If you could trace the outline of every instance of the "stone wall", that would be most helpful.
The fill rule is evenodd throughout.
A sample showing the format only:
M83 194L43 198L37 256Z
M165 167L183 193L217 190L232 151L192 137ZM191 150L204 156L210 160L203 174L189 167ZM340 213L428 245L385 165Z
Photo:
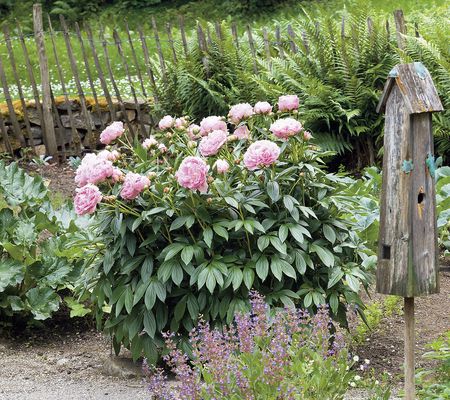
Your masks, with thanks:
M64 149L70 156L71 152L76 153L75 149L90 150L100 145L99 137L103 127L114 121L125 121L124 114L121 106L117 100L113 99L115 119L112 118L105 98L100 98L98 108L93 98L86 98L89 118L84 118L79 98L71 98L67 105L63 97L56 97L55 102L55 107L57 111L54 115L56 138L59 150ZM138 104L142 121L138 120L137 106L135 102L124 100L123 105L128 118L135 130L142 135L148 135L154 123L151 113L152 104L145 100L139 100ZM34 101L26 101L26 111L30 124L34 144L40 154L44 154L43 128L37 107ZM9 140L14 151L19 150L22 146L15 136L12 122L6 104L2 103L0 106ZM26 140L26 145L30 146L24 117L24 113L21 103L16 101L14 105L15 113L19 123L22 133ZM0 134L0 153L8 151ZM72 111L73 123L73 131L68 111L69 106ZM89 124L94 137L89 138L87 134Z

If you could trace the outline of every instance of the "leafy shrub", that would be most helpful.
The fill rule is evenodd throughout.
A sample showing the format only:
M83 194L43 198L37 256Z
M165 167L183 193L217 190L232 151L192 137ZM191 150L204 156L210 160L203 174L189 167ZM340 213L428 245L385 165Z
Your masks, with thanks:
M199 313L214 326L231 322L236 311L246 309L249 290L254 289L263 294L271 305L298 305L310 310L329 302L333 318L345 321L346 303L357 303L362 307L358 294L361 283L366 286L370 277L361 263L367 252L357 235L341 217L347 205L334 193L347 183L347 179L326 172L321 157L329 154L308 143L310 135L303 130L287 140L279 139L269 132L270 123L281 116L297 116L295 111L266 115L254 114L244 120L250 133L250 139L238 139L237 134L242 133L243 121L233 135L216 130L198 141L188 137L199 132L178 120L166 115L160 123L162 132L133 147L127 141L127 134L118 139L119 145L115 151L86 156L77 172L77 181L82 185L74 201L80 213L92 212L103 195L99 212L99 236L105 247L104 256L91 266L96 271L92 297L96 304L98 321L102 325L105 301L111 310L104 327L111 335L117 352L121 344L131 348L134 357L138 357L143 350L152 362L156 361L157 347L163 344L159 332L168 330L184 334L195 326ZM226 136L215 156L199 157L220 134ZM252 168L251 150L259 146L265 147L263 158ZM228 125L218 117L211 117L200 124L203 131L213 122L224 130ZM101 135L108 144L118 133L110 129ZM224 162L229 169L224 173L218 172L219 159L221 169ZM298 122L291 117L290 123L297 127ZM197 167L187 171L189 162Z
M75 213L69 209L53 210L49 200L49 193L41 178L29 176L14 163L7 166L0 161L0 316L18 316L27 318L31 315L35 320L42 320L50 317L52 313L58 309L62 300L61 290L72 288L82 269L82 262L74 258L82 259L82 248L67 246L71 234L79 229L74 221L76 217ZM78 308L79 314L86 313L72 301L71 305Z
M417 383L419 388L417 392L418 399L424 400L439 399L445 399L450 397L450 331L447 331L444 335L427 346L430 350L423 355L423 357L430 360L435 360L437 367L430 370L421 370L416 373Z
M447 166L437 169L436 174L437 179L436 186L436 203L437 225L439 232L439 244L444 251L444 255L450 255L450 167Z
M235 318L235 323L223 331L211 329L207 323L201 321L199 327L191 336L191 344L193 348L193 359L191 367L188 356L176 348L173 337L169 335L166 342L170 351L164 358L175 375L178 385L169 385L162 369L154 368L150 369L149 390L156 400L169 399L193 400L200 399L265 399L269 400L302 398L306 400L327 399L343 399L355 374L350 368L353 363L349 358L342 335L330 319L326 307L321 307L315 316L311 317L309 313L294 309L280 310L272 317L268 317L267 307L262 297L253 295L251 311L244 314L238 313ZM334 328L335 334L329 333Z

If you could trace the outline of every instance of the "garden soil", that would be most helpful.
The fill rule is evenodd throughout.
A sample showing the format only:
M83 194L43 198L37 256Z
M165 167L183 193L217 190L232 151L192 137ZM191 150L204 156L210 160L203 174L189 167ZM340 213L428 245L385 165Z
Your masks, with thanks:
M109 339L96 331L86 319L80 321L54 318L51 322L43 327L11 330L0 325L0 400L95 400L99 399L122 400L134 400L149 399L139 365L134 365L126 352L119 359L111 355L111 347ZM384 372L391 374L396 385L400 386L403 360L403 339L404 323L402 315L394 315L383 319L380 325L356 351L361 360L368 359L378 375ZM441 289L440 294L416 299L416 367L433 367L432 363L422 358L422 354L426 351L425 345L436 339L450 328L450 272L441 272ZM59 192L65 197L71 197L74 192L73 171L67 164L60 166L34 166L27 169L42 175L48 182L51 190ZM346 400L365 400L364 392L354 391L347 396ZM450 264L449 260L444 260L444 264ZM381 298L374 294L373 299Z

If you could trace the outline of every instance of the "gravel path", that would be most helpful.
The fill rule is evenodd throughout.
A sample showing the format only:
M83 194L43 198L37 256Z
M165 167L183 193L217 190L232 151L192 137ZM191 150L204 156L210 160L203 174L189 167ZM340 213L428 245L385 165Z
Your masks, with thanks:
M0 338L0 400L95 400L99 399L120 400L139 400L150 399L142 379L139 366L134 365L129 358L110 358L109 340L94 330L74 331L70 329L64 333L60 327L51 332L44 332L30 337Z

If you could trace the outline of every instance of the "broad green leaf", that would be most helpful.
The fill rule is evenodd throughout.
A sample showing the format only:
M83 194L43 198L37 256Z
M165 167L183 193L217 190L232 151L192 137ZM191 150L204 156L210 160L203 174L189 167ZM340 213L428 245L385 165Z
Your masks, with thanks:
M174 316L176 321L179 322L183 317L185 313L187 303L186 298L186 296L177 302L177 303L174 309Z
M269 269L269 262L266 256L265 255L261 255L261 256L256 263L256 272L259 278L264 282L267 277Z
M245 267L243 273L244 283L247 288L248 289L250 290L253 284L255 276L254 270L251 268Z
M279 281L281 281L283 273L282 265L281 261L279 257L275 255L271 257L271 261L270 266L271 271L275 278Z
M243 280L243 273L241 269L237 267L231 270L232 284L234 292L235 291L239 289Z
M190 263L192 259L194 254L194 250L192 246L185 246L182 251L181 253L181 257L182 261L186 264L188 264Z
M173 265L171 276L173 282L179 287L183 279L183 270L179 263Z
M278 232L278 236L280 240L280 241L284 243L288 236L288 227L286 224L282 224L284 225L281 225Z
M170 227L170 231L176 230L185 225L187 218L186 216L181 216L177 218L172 222L172 223Z
M265 236L260 236L257 241L257 245L259 249L261 252L265 250L269 245L270 244L270 240L269 237L264 235Z
M310 251L314 252L318 255L320 259L326 266L331 267L334 265L334 257L332 253L327 249L319 245L313 243L310 247Z
M325 238L333 244L335 243L336 239L336 235L334 229L330 226L326 224L324 224L323 227L323 231Z
M185 246L184 244L180 243L173 243L168 246L165 248L166 254L164 260L165 261L167 261L171 259L181 251Z
M271 181L267 183L267 192L270 198L274 203L278 201L280 198L280 192L278 183L274 181Z
M297 271L302 275L306 272L306 262L301 252L297 251L295 254L295 263Z
M145 293L144 302L147 310L150 311L153 307L156 301L156 291L153 285L151 283L147 288Z
M155 338L156 328L156 321L152 311L148 310L144 312L144 319L143 317L144 330L151 338Z
M331 309L334 314L336 314L338 310L339 302L337 294L334 291L330 296L329 304L330 304Z
M328 289L332 287L340 281L344 275L344 272L338 267L334 267L336 268L331 269L329 274L328 285L327 287Z
M216 224L214 224L213 227L214 232L219 236L225 238L228 242L229 234L228 236L228 232L223 226Z
M311 305L313 301L312 293L310 292L308 292L305 296L303 303L305 308L309 308Z
M360 288L360 283L358 279L352 275L348 274L345 274L345 278L346 282L353 292L358 293Z
M239 204L234 198L230 197L226 197L224 198L226 202L226 203L233 207L237 209L239 208Z
M203 232L203 239L206 245L210 248L212 247L213 231L210 227L207 227Z
M280 237L270 236L269 238L271 243L273 247L281 253L284 254L286 254L286 244L281 242L282 241L278 238Z

